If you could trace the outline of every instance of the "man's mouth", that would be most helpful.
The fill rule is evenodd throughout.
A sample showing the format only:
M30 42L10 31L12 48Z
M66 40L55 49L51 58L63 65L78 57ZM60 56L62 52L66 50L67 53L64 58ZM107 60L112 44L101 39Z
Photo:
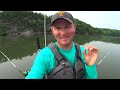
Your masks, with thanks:
M69 36L65 37L63 37L59 39L65 40L69 39Z

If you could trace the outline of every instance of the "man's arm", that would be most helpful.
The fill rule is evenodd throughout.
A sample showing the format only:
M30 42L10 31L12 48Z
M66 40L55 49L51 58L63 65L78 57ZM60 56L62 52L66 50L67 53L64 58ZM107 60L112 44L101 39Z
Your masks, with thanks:
M88 79L97 79L98 78L98 74L96 64L95 64L91 66L87 66L89 65L85 64L85 78Z
M43 79L44 76L46 72L46 68L45 64L44 60L45 62L43 55L42 56L42 51L38 53L35 59L32 67L30 71L26 77L24 78L27 79Z

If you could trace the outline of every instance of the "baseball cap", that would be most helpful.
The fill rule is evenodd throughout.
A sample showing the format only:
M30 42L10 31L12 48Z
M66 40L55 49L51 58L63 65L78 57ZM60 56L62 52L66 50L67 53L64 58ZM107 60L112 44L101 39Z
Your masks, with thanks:
M67 20L71 23L74 23L74 19L73 16L68 12L60 11L58 12L51 17L51 27L53 23L53 22L58 19L62 18Z

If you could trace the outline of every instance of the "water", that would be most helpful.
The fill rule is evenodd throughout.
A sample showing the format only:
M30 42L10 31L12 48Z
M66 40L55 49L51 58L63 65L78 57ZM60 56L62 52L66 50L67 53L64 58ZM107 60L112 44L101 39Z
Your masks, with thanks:
M75 42L79 44L85 45L86 44L90 44L95 46L99 48L99 55L98 59L96 63L98 63L105 55L110 49L111 51L107 56L101 63L98 67L97 66L99 76L98 79L120 79L120 73L119 69L120 67L119 63L120 63L119 59L120 57L119 53L120 49L120 38L114 37L90 35L84 35L76 34L74 39L74 43ZM0 50L6 54L9 58L17 67L23 71L29 70L32 65L37 54L37 45L36 41L38 36L40 39L40 47L43 48L44 46L44 38L43 33L40 34L32 35L28 36L12 37L0 37ZM1 53L0 56L0 79L24 79L24 76L20 73L17 70ZM54 42L55 40L52 34L47 33L47 44L51 42Z

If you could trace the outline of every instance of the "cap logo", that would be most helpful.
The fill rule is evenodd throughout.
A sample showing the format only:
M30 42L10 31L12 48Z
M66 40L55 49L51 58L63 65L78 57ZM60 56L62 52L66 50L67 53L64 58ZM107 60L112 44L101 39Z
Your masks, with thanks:
M59 16L63 16L64 12L61 11L59 12L58 13Z

